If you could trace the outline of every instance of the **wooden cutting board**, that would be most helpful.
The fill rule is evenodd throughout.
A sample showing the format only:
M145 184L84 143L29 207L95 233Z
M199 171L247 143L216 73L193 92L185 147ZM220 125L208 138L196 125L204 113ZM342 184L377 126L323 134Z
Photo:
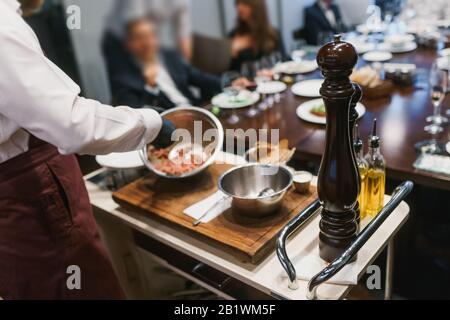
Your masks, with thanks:
M211 241L214 245L221 244L223 249L246 261L256 264L273 251L277 235L286 224L317 198L317 192L315 188L311 188L311 193L307 195L300 195L292 189L288 193L278 214L272 217L261 219L253 219L240 216L231 209L209 223L193 227L193 219L182 212L186 209L218 191L217 182L219 177L232 166L215 164L211 166L206 172L194 178L181 181L174 181L157 178L152 174L124 187L113 194L113 199L125 209L160 218L165 221L179 226L200 237L206 241Z

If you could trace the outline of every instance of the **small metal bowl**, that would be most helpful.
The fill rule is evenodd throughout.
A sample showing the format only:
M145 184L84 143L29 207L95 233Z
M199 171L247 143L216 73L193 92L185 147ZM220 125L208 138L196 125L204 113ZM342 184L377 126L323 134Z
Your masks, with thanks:
M229 196L233 199L232 204L233 208L239 213L245 216L253 218L263 218L277 213L277 210L281 207L283 199L292 185L293 181L292 173L286 168L282 166L271 165L251 164L232 169L224 174L219 180L219 189L225 194ZM269 189L273 190L273 194L267 195L259 196L262 190Z
M149 160L148 153L148 146L145 146L140 152L140 156L146 167L160 177L171 179L182 179L192 177L206 170L215 160L222 149L224 138L224 132L223 127L218 119L210 112L204 109L195 107L179 107L167 111L161 114L162 117L172 122L178 129L189 133L191 137L191 141L182 141L173 148L176 149L185 146L188 144L196 144L202 151L209 150L208 154L205 155L206 159L203 165L192 171L179 176L169 175L156 169L153 163ZM201 128L197 125L196 123L201 124Z

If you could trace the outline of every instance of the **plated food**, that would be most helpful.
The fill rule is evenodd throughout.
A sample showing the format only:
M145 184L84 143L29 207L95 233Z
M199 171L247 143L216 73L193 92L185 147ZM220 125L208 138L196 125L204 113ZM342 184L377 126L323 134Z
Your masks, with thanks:
M241 90L236 93L238 94L234 96L227 93L222 93L216 96L212 100L212 104L222 109L236 109L248 107L254 104L259 101L260 95L256 92L251 92L247 90Z
M297 109L297 114L299 118L303 120L311 123L325 125L326 123L326 112L324 102L322 99L316 99L304 103L300 105ZM366 112L366 107L359 102L356 108L360 119Z

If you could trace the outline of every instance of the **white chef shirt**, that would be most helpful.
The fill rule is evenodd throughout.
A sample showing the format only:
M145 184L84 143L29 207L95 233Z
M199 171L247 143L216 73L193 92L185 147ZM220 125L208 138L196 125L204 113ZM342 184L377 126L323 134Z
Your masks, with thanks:
M97 155L135 150L154 140L161 129L162 123L161 117L154 111L149 109L140 110L123 107L114 108L95 101L79 97L80 89L68 76L44 56L36 36L32 30L21 17L18 12L20 6L17 0L0 0L0 164L28 150L29 133L40 139L56 146L62 154L76 153Z

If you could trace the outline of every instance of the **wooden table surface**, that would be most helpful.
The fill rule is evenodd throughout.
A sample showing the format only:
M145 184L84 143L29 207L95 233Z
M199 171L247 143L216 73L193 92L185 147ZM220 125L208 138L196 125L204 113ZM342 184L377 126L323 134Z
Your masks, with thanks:
M379 131L382 141L382 153L387 161L388 178L399 180L411 180L417 184L432 187L450 190L450 177L416 170L413 166L418 157L414 147L416 143L431 138L424 130L426 123L426 117L431 115L433 111L428 85L428 77L431 66L438 56L435 50L419 49L411 53L395 55L391 62L414 63L418 66L418 76L413 86L401 88L397 86L390 97L378 99L363 99L363 103L367 108L367 113L359 122L361 134L365 141L370 133L373 119L377 118L379 122ZM241 121L233 127L226 122L226 114L221 121L226 129L241 128L246 130L250 128L263 129L279 129L281 138L289 138L290 145L297 148L296 158L319 163L325 146L325 126L317 125L306 122L297 117L296 110L301 103L310 100L295 96L289 88L282 96L281 102L277 104L272 108L253 118L246 117L246 111L237 111ZM446 144L450 139L450 131L447 126L439 139ZM317 71L306 76L305 79L320 77L321 72ZM443 109L445 113L450 103L450 98L446 98ZM357 66L361 66L366 63L360 58Z

